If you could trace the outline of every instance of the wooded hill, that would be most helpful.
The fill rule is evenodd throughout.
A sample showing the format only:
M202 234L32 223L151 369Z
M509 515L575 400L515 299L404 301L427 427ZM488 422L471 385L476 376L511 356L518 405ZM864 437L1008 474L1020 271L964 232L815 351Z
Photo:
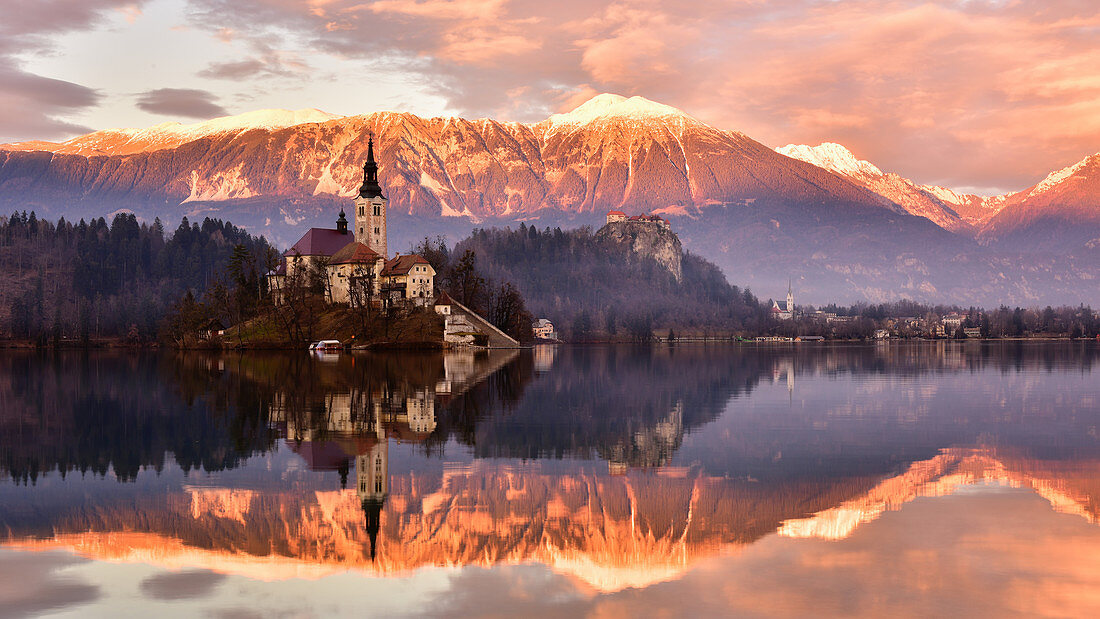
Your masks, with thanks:
M188 290L205 291L226 274L235 254L246 263L249 280L258 286L264 257L271 251L267 241L221 220L205 218L201 225L184 218L169 236L158 218L151 224L139 223L133 214L119 213L109 224L102 218L74 223L61 218L55 224L24 212L0 218L0 336L41 342L69 340L86 341L98 338L126 338L135 342L155 339L159 323L171 306Z
M730 285L719 268L702 258L687 252L683 253L681 281L651 257L630 250L620 244L600 241L588 227L565 231L558 228L541 230L521 224L518 229L478 229L454 247L454 257L473 251L476 255L478 269L491 281L512 283L523 295L528 309L537 318L547 317L573 340L601 336L642 338L653 329L673 329L686 332L726 333L766 329L767 309L749 290Z

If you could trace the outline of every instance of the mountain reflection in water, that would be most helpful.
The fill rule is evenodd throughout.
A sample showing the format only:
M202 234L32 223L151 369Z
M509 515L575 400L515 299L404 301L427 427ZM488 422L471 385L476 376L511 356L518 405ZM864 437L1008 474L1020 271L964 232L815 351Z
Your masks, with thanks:
M1034 491L1058 511L1095 523L1100 514L1100 390L1091 372L1100 355L1094 344L980 344L928 343L876 346L600 348L538 348L533 351L344 355L326 358L297 354L197 355L108 353L0 356L0 468L7 480L0 488L0 526L9 549L66 549L95 560L145 563L176 569L204 569L261 580L319 578L351 569L368 574L403 575L430 566L497 566L534 562L577 579L596 592L612 592L677 579L705 559L736 553L766 537L836 540L920 497L946 496L963 486L992 483Z

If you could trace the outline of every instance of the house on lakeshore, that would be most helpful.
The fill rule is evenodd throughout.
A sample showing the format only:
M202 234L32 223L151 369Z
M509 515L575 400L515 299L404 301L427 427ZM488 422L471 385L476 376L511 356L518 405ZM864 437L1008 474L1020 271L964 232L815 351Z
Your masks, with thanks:
M952 312L945 316L944 316L941 322L949 335L953 335L965 320L965 317L956 312Z
M215 318L210 320L209 320L199 328L199 335L200 339L207 340L224 335L225 325L219 320Z
M554 326L550 320L545 318L541 318L533 323L532 330L534 337L541 340L556 340L557 336L555 332Z

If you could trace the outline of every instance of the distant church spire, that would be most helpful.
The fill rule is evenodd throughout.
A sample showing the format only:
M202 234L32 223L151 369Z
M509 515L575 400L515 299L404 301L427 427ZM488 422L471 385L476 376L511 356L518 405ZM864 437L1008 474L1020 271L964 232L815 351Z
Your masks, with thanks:
M792 313L794 312L794 301L792 285L791 279L789 277L788 287L788 291L786 299L786 311Z
M369 135L367 160L364 165L364 176L363 183L359 191L359 196L365 198L383 197L377 176L377 164L374 157L373 140L373 135Z

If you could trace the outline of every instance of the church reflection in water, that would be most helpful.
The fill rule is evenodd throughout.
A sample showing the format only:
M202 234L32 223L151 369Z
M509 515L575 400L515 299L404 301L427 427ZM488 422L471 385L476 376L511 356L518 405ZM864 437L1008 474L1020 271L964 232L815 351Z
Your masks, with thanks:
M702 558L725 554L770 535L838 540L917 497L946 495L967 484L992 483L1032 489L1056 510L1096 522L1100 460L1098 395L1077 382L1097 361L1096 350L1053 346L1025 349L931 345L922 347L716 348L540 348L533 351L346 355L324 360L298 355L191 356L61 355L49 363L19 354L2 357L0 445L6 483L0 486L0 522L8 547L66 548L91 558L210 569L264 579L322 576L351 568L375 574L405 573L427 566L491 565L537 562L607 592L676 578Z

